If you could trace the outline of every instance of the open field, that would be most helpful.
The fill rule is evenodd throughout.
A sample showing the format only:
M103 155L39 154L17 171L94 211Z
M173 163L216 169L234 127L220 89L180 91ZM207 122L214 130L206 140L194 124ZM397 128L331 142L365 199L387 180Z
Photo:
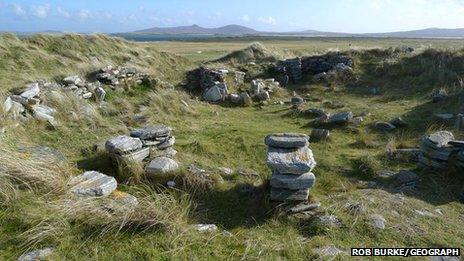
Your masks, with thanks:
M25 251L49 246L55 248L52 260L292 260L329 259L319 252L320 248L333 246L345 251L336 259L347 260L351 247L464 247L463 206L459 199L464 180L459 173L434 171L418 168L417 164L387 160L386 148L418 147L421 136L443 129L453 131L457 138L463 138L463 132L455 129L453 123L438 123L434 117L434 113L463 112L460 77L464 77L464 63L463 42L458 40L340 39L286 40L267 39L259 40L270 52L285 58L337 50L380 48L380 51L352 53L355 63L354 72L362 78L356 86L340 83L315 83L308 74L300 83L290 85L276 93L267 104L247 107L235 106L229 103L213 104L202 101L198 95L185 91L179 84L185 80L185 73L201 63L217 59L228 53L245 48L257 39L193 42L134 43L102 36L90 38L75 35L55 38L48 36L20 40L11 35L1 35L0 40L0 96L5 96L14 88L39 79L55 80L74 74L84 76L108 64L133 66L159 79L153 86L136 85L125 91L107 89L107 104L102 107L94 106L94 114L74 121L67 113L73 109L80 116L74 97L54 104L61 109L58 117L62 125L53 130L35 121L17 122L1 113L0 161L8 164L0 168L0 183L12 175L21 174L22 180L0 188L0 249L0 259L14 260ZM316 158L316 185L311 191L310 201L321 203L320 215L336 215L341 225L329 226L318 223L310 215L287 215L278 204L269 200L269 179L271 172L265 163L266 151L264 136L278 132L298 132L308 134L316 125L313 117L303 112L310 108L320 108L332 113L350 110L356 115L366 115L360 125L330 126L331 138L327 141L311 141L310 146ZM181 171L171 178L178 184L175 189L166 188L164 180L144 180L140 183L127 182L111 163L107 154L94 148L113 136L129 133L130 129L145 124L165 124L173 128ZM87 170L97 170L117 177L121 190L138 196L140 201L139 215L127 214L93 212L92 206L72 211L66 208L65 186L53 183L55 190L40 183L37 187L26 178L30 172L65 182L68 176L78 175ZM416 189L399 192L390 187L388 181L379 181L374 176L378 170L412 170L422 178ZM32 157L33 153L20 148L45 145L64 155L65 161L59 164ZM372 122L387 121L400 115L409 125L405 128L386 133L373 130ZM190 179L188 167L191 163L210 171L213 183ZM430 91L445 88L450 96L444 103L435 104L430 101ZM382 50L403 45L413 46L417 51L409 54L393 54ZM293 110L289 102L294 91L307 100L300 110ZM219 230L209 233L199 233L191 227L197 223L218 225ZM372 214L382 215L386 221L385 229L375 229L369 223ZM224 62L210 66L247 69L249 65ZM219 166L234 169L233 175L221 175ZM135 121L133 117L142 114L146 120L143 124ZM381 93L373 96L368 90L375 85ZM353 211L349 205L361 206L359 211Z

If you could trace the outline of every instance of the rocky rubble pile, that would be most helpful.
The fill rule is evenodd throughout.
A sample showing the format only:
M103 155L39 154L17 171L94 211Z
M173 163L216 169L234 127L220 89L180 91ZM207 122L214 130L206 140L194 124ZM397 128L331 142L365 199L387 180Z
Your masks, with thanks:
M91 83L86 81L77 75L69 76L63 79L64 84L63 89L67 91L71 91L75 93L79 98L88 99L92 98L94 96L97 101L100 102L104 101L106 94L106 92L98 81Z
M334 69L338 66L339 67L345 66L349 67L353 67L354 64L352 58L346 55L339 53L328 53L328 54L316 56L303 57L301 60L302 65L301 66L303 72L315 75L321 73L328 72Z
M128 83L133 82L137 84L142 84L150 81L150 77L148 74L140 72L134 67L123 67L119 66L115 68L109 65L96 72L96 78L100 83L109 85L115 87L121 84L121 82Z
M41 88L38 82L27 85L26 88L18 95L10 95L5 101L3 106L3 110L6 115L10 115L13 119L18 120L25 121L32 117L40 121L46 122L54 127L57 125L57 121L55 119L55 115L57 114L57 110L46 105L42 101L40 96L41 92Z
M297 57L295 58L286 60L278 62L277 67L278 65L278 70L286 75L288 75L291 80L295 83L301 80L302 78L302 62L301 58Z
M179 167L177 162L172 159L178 152L172 147L175 143L175 138L172 134L172 130L170 127L163 125L156 125L154 126L147 126L143 128L135 129L131 131L130 136L117 136L107 141L105 145L106 150L113 159L115 159L117 164L140 163L144 162L146 158L151 159L151 162L146 165L145 170L147 174L154 175L167 173L177 171Z
M268 135L265 139L265 143L268 147L267 156L267 164L273 172L270 183L271 185L271 199L278 201L302 201L308 199L310 188L314 185L315 177L312 171L316 164L312 151L309 148L309 136L302 134L286 133Z

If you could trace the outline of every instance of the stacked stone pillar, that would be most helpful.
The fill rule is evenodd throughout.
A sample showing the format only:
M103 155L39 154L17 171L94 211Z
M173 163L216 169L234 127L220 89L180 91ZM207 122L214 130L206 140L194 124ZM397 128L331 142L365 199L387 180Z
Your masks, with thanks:
M271 187L271 200L282 201L303 201L308 199L309 192L315 181L315 177L312 171L316 164L313 154L309 146L309 137L303 134L289 133L280 133L269 135L265 139L265 143L268 147L267 158L267 163L272 171L272 175L270 183Z

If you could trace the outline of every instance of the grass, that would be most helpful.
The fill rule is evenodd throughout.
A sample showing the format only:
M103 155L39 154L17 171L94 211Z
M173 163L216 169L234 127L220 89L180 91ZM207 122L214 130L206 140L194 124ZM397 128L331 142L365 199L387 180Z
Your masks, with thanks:
M387 147L418 147L420 136L438 129L454 130L452 126L438 125L432 121L432 113L445 111L458 112L460 104L457 76L464 74L459 62L463 54L457 51L419 52L413 55L393 56L386 52L354 52L357 65L356 72L363 77L358 87L347 87L340 84L328 92L308 79L304 83L290 86L273 99L268 106L236 107L207 104L177 88L137 86L126 92L108 91L108 106L101 108L94 106L94 115L73 122L65 112L72 110L79 112L80 101L71 96L64 99L49 98L48 102L61 111L59 118L63 124L54 131L34 122L17 125L11 120L3 121L7 131L0 137L1 160L0 173L0 259L12 260L28 249L50 246L55 248L56 259L123 260L191 259L304 260L317 258L315 248L332 245L348 251L354 246L413 247L454 246L463 248L464 231L460 223L464 209L457 199L463 181L457 175L418 171L422 179L418 191L400 196L387 188L367 189L361 181L371 179L375 171L381 169L416 169L415 164L390 162L385 157ZM11 35L1 35L0 45L4 59L0 59L0 93L37 78L55 79L70 73L85 75L98 66L88 65L91 59L83 54L93 53L102 63L124 63L133 64L175 85L183 79L183 73L199 61L211 61L245 45L244 41L138 44L101 36L87 38L75 35L55 38L42 36L30 39L19 39ZM121 178L119 189L137 196L140 203L135 211L123 211L110 214L99 207L102 202L84 201L74 204L68 203L64 185L68 177L95 169L114 176L118 173L106 155L94 147L114 135L127 134L130 128L146 124L134 120L134 115L144 115L147 124L162 123L173 127L181 170L175 180L178 185L174 191L155 181L134 185ZM293 89L309 99L304 108L323 108L331 113L350 110L357 115L370 111L360 126L331 126L331 140L310 143L318 164L314 170L317 180L310 199L323 203L321 213L337 215L343 224L339 227L327 228L306 217L287 217L270 201L268 180L271 173L265 164L264 136L276 132L300 132L309 134L314 126L310 117L292 111L290 105L273 102L290 100ZM401 45L451 47L457 44L452 40L379 40L316 39L296 41L270 40L263 44L279 53L313 53L354 43L363 48L377 46L384 47ZM47 146L58 150L68 158L63 164L32 157L32 153L17 152L25 144ZM401 115L410 124L407 128L388 133L374 132L369 123L387 120ZM445 86L452 97L439 106L430 103L428 95L431 89ZM213 184L192 177L187 170L188 164L195 164L211 173ZM370 214L382 214L387 221L387 229L378 232L368 225ZM196 232L190 225L199 223L213 223L219 226L219 231L204 234ZM365 212L353 213L346 208L346 202L358 202L365 206ZM416 215L415 209L437 213L436 208L444 213L433 218ZM381 84L381 96L368 95L368 86ZM236 170L231 177L221 177L218 167L227 167ZM257 172L258 176L241 175L239 169ZM206 52L192 58L191 53L199 47ZM45 58L46 66L38 66L35 61L40 57ZM61 71L60 64L64 60L69 66ZM30 76L24 77L24 70L31 70ZM174 51L181 57L162 51ZM17 180L28 185L18 187ZM231 63L241 67L241 60ZM342 106L327 106L328 102ZM414 68L422 72L414 75Z

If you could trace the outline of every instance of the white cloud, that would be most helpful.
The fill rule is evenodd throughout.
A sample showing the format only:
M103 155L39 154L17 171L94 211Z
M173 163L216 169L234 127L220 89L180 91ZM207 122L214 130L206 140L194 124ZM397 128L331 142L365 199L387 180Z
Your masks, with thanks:
M26 11L23 9L21 5L17 4L13 4L12 6L14 13L18 16L24 16L26 15Z
M249 15L245 15L242 17L242 21L247 22L251 21L250 20L250 19Z
M276 19L270 16L268 17L261 17L257 20L260 21L262 23L270 25L276 25L277 23Z
M83 9L79 11L78 16L80 19L84 20L90 18L91 14L91 12L89 10Z
M56 9L58 14L66 18L70 18L70 16L71 16L69 12L60 7L56 7L58 8Z
M50 5L47 4L45 5L32 6L31 9L32 14L37 17L43 19L47 17L49 13L50 9Z

